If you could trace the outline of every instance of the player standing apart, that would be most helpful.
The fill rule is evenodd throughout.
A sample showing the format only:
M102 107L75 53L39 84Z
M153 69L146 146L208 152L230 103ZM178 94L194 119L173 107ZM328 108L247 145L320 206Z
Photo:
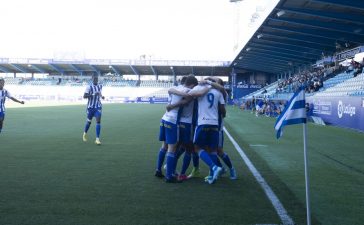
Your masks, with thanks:
M6 98L8 98L15 102L17 102L21 104L22 104L26 103L24 101L20 101L13 97L11 95L5 88L4 90L5 80L2 78L0 78L0 133L1 133L3 125L3 122L5 118L5 102Z
M83 98L88 99L87 108L87 119L83 135L83 141L86 142L87 140L87 133L90 127L93 116L96 120L96 137L95 144L100 145L101 145L100 139L101 125L102 108L101 97L102 99L106 98L102 95L102 85L98 84L98 77L99 76L95 75L92 77L93 83L86 88Z

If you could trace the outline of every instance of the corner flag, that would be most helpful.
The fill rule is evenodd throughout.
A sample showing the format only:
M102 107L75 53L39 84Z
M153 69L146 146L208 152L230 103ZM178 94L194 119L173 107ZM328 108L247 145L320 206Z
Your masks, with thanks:
M307 146L306 139L306 132L307 134L306 125L306 121L307 115L306 117L305 98L305 91L303 85L299 89L292 97L289 101L286 107L282 113L278 118L275 125L275 129L278 133L276 135L277 139L281 137L283 132L283 127L286 125L299 124L303 123L303 139L304 155L305 177L306 200L307 220L307 225L311 225L310 206L309 182L308 163L308 156L306 146Z
M299 87L301 88L295 93L294 94L287 104L286 108L284 110L278 118L275 125L275 130L277 131L277 135L276 136L278 140L282 135L283 133L283 127L286 125L298 124L302 123L306 123L306 119L305 98L305 91L303 87Z

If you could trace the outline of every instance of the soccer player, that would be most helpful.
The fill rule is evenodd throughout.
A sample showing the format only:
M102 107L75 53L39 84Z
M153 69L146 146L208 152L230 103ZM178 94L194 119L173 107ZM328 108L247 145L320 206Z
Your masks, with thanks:
M236 171L232 164L228 154L225 153L223 149L224 139L224 135L223 131L224 123L223 119L226 117L226 113L225 106L220 104L219 107L219 142L217 152L218 156L222 159L227 166L228 166L230 174L230 179L234 180L237 179ZM214 78L219 85L223 86L223 81L219 78ZM228 96L225 90L222 92L225 102Z
M101 145L100 138L101 126L101 122L102 108L101 99L105 99L105 98L102 94L102 85L98 84L98 77L99 76L96 75L92 76L92 84L87 87L86 89L83 98L88 99L87 108L87 119L83 135L83 141L86 142L87 140L87 133L90 127L93 116L96 120L96 137L95 144L100 145Z
M179 133L179 141L178 146L176 153L176 157L178 161L179 156L184 152L183 162L180 175L178 176L178 180L183 181L188 179L187 175L185 174L189 166L192 156L194 152L193 139L193 132L195 127L193 123L194 107L194 100L190 95L183 97L183 99L175 104L170 104L165 108L169 111L176 107L180 107L180 121L178 125ZM168 92L171 93L182 96L186 93L179 93L179 91L172 87ZM194 167L198 168L198 159L196 164L194 160Z
M3 125L3 124L5 117L5 102L6 98L8 98L15 102L17 102L21 104L22 104L26 103L24 101L20 101L13 97L11 95L5 88L4 90L5 80L2 78L0 78L0 133L1 133Z
M160 127L159 140L163 142L162 147L159 152L158 156L157 165L155 176L160 177L164 177L161 170L163 163L165 155L167 156L167 165L165 178L166 182L170 183L179 182L173 175L176 167L177 159L175 154L179 136L178 133L178 125L180 116L179 107L177 107L169 111L166 111L161 120ZM186 79L185 84L180 86L176 87L181 93L182 95L170 94L170 104L174 104L182 99L183 95L187 96L187 92L192 88L198 84L197 79L193 76L188 76Z
M225 102L222 94L219 90L224 90L220 85L220 89L211 89L205 94L201 94L201 90L206 87L202 85L198 85L188 93L193 97L196 97L198 101L198 113L197 126L195 131L194 140L195 150L199 155L199 156L209 167L212 173L212 177L207 180L208 183L211 184L215 182L222 171L222 167L216 165L216 163L212 159L207 151L209 148L212 153L217 151L218 146L219 134L219 128L218 130L219 120L218 115L219 103L224 106ZM207 83L212 85L212 82L208 80ZM215 83L213 86L217 86Z

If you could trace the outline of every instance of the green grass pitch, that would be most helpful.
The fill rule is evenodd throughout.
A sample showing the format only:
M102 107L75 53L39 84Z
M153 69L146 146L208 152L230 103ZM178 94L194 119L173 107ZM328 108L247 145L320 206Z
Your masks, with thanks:
M113 104L104 106L103 112L101 137L102 145L98 146L93 143L95 136L95 121L91 126L87 143L82 143L82 134L85 121L85 106L69 106L21 108L7 110L3 131L0 135L0 224L281 224L280 219L259 185L255 180L230 142L225 137L225 149L232 159L239 177L236 181L229 180L227 176L223 177L214 185L208 185L201 179L192 179L180 184L167 184L153 176L158 152L160 144L157 139L159 128L159 121L164 111L164 105ZM364 219L362 214L364 207L364 169L363 134L336 128L309 125L309 144L313 224L361 224ZM298 224L305 224L302 136L300 126L287 127L281 140L277 141L273 129L274 119L266 118L256 118L252 114L242 112L235 108L229 108L226 126L235 139L247 154L275 192L294 221ZM202 166L202 171L207 174L207 167Z

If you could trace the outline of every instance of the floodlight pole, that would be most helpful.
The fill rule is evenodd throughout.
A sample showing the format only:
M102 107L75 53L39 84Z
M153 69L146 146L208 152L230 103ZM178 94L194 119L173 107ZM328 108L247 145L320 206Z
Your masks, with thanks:
M305 183L306 197L306 201L307 225L311 225L310 204L310 199L309 186L309 182L308 163L308 156L306 147L307 147L306 141L307 131L306 123L303 123L303 135L304 153L304 159L305 177Z

